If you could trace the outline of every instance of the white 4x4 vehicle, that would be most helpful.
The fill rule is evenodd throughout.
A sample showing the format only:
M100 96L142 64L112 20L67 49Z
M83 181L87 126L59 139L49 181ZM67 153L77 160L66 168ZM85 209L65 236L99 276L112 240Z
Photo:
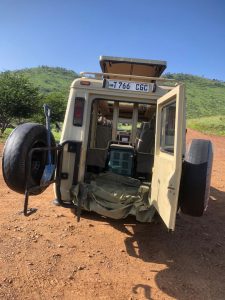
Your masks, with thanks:
M39 194L53 181L57 203L63 206L75 206L79 220L81 210L95 211L100 215L116 219L124 218L128 215L134 215L139 222L151 222L156 210L169 230L174 230L177 211L180 207L182 212L194 216L201 216L207 207L209 193L212 163L212 145L210 141L202 140L193 140L186 154L185 90L184 85L165 78L160 77L166 67L166 62L162 61L108 57L100 57L101 73L83 72L81 77L72 82L60 143L56 147L54 139L45 126L33 123L28 123L18 126L9 137L4 148L3 159L3 173L5 181L12 190L25 194L24 214L28 214L27 207L29 194Z

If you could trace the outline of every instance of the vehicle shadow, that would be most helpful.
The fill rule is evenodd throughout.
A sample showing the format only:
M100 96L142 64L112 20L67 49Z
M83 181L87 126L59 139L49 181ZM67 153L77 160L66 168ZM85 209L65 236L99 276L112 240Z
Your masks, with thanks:
M109 225L126 234L125 244L128 255L142 260L147 263L165 264L167 268L157 273L155 279L159 289L168 295L177 299L224 299L224 290L223 290L225 274L225 228L224 224L225 216L225 192L211 188L211 199L209 202L209 207L204 216L200 218L187 216L178 213L176 224L176 228L175 232L168 232L162 222L147 224L136 223L132 217L125 220L114 220L104 219ZM146 289L146 298L150 300L150 290ZM129 224L129 230L125 226ZM97 216L92 217L97 218Z
M146 262L151 262L161 264L166 264L167 268L157 273L155 279L158 286L163 292L177 299L224 299L223 280L225 277L225 228L224 224L225 216L225 192L220 191L213 188L211 190L211 196L214 200L210 201L208 210L202 218L196 218L183 215L178 215L175 233L167 232L163 224L151 224L150 226L145 224L137 224L132 227L133 231L133 235L126 238L125 243L128 255L141 259Z

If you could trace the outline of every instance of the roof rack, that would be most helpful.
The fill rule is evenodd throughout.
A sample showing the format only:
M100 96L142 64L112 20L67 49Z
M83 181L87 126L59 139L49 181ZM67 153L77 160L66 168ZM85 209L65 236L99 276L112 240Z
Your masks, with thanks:
M90 72L80 72L80 75L85 78L86 78L90 77L86 75L94 75L96 79L102 79L107 78L114 79L118 78L130 80L132 79L136 80L151 81L171 82L177 82L173 79L171 79L159 77L139 76L135 75L117 74L113 73L108 73Z

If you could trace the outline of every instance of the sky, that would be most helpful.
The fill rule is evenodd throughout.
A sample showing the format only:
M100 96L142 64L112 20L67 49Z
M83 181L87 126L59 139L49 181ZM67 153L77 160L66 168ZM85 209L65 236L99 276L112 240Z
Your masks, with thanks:
M53 67L57 66L73 70L78 73L82 71L100 71L99 60L99 55L162 60L167 60L167 72L176 73L185 73L202 76L213 79L214 78L225 81L225 0L114 0L108 1L98 0L0 0L0 71L11 70L47 65Z

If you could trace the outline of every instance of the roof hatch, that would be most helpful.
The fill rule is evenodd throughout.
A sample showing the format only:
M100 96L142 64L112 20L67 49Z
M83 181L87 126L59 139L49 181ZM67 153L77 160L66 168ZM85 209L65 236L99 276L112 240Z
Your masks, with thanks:
M128 58L116 57L104 56L100 56L99 62L103 73L123 74L128 75L144 76L149 77L160 77L160 76L166 68L167 64L166 61L153 60L139 59Z

